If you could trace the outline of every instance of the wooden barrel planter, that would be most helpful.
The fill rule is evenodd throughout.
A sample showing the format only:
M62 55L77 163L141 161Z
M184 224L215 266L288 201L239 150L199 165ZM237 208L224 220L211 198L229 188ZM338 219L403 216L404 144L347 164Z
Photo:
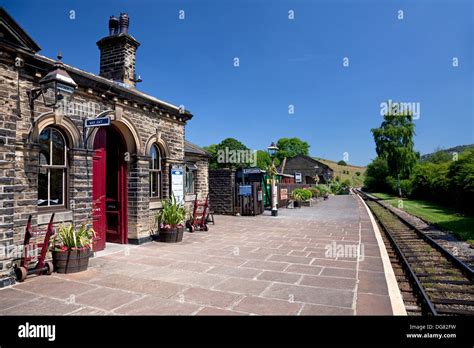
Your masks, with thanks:
M178 226L180 227L168 228L160 228L159 231L159 242L172 243L181 242L183 238L184 230L184 226Z
M88 266L89 258L91 257L92 253L91 249L87 249L82 251L53 251L52 254L53 258L54 270L59 273L74 273L83 271L87 270Z

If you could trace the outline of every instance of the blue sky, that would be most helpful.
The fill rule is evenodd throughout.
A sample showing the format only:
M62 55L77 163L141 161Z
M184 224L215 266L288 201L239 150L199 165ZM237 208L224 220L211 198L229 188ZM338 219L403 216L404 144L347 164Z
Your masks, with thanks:
M108 34L108 16L128 12L130 17L130 32L141 44L138 50L136 70L143 80L138 89L177 105L182 104L195 115L186 128L186 138L202 146L218 142L227 137L234 137L253 149L263 149L281 137L298 137L310 143L312 155L339 161L347 151L351 164L366 165L375 155L373 139L369 129L381 124L380 104L386 100L420 103L420 117L416 122L415 148L423 154L438 148L474 143L474 37L473 2L456 0L365 1L253 0L193 0L185 1L119 0L43 1L3 0L2 5L42 48L41 54L54 58L61 49L64 62L94 73L99 71L99 52L95 43ZM294 10L295 20L288 20L289 10ZM349 57L349 67L343 67L343 57ZM459 67L452 67L453 56L458 58ZM185 20L178 19L180 9L185 11ZM234 67L234 57L240 58L240 67ZM288 114L288 105L294 105L294 114ZM397 18L399 10L403 10L403 21ZM75 19L70 19L70 10L75 11Z

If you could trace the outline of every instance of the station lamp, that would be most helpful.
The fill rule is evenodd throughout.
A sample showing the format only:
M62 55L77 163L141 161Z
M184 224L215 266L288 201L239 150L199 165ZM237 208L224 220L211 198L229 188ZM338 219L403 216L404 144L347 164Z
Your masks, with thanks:
M267 149L269 154L273 159L276 154L278 150L278 148L273 141L270 146L269 145Z
M32 90L28 93L30 105L30 109L33 110L34 106L34 101L42 94L45 106L56 108L59 102L63 102L67 103L71 100L77 86L76 82L73 80L64 68L64 65L61 60L63 55L58 54L56 64L55 62L54 70L50 71L46 76L39 81L40 87Z
M272 161L271 176L271 215L275 217L278 216L277 197L277 192L276 181L275 174L276 176L275 160L275 156L278 150L278 148L273 141L270 146L267 148L268 152L271 157Z

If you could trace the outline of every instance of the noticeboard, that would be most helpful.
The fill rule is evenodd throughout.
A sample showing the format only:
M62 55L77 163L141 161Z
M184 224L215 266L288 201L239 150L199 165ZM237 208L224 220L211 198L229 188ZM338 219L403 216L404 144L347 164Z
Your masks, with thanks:
M184 170L182 166L174 165L173 165L171 169L171 189L178 203L183 203L184 199Z
M243 185L239 186L239 195L242 196L251 196L252 194L251 195L252 190L252 186L250 185Z
M295 172L295 182L297 183L301 183L302 181L302 174L299 172Z

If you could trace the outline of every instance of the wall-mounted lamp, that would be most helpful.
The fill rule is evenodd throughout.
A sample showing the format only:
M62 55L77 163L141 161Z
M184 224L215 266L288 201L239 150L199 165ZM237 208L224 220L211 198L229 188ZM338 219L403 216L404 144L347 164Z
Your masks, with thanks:
M64 68L64 64L61 62L62 56L58 54L54 70L49 72L46 76L39 81L40 88L35 88L28 92L29 103L30 105L30 110L34 110L34 101L41 95L43 95L44 105L48 107L53 107L53 109L57 107L58 102L63 101L67 103L71 100L73 94L78 85L75 82L69 75Z

